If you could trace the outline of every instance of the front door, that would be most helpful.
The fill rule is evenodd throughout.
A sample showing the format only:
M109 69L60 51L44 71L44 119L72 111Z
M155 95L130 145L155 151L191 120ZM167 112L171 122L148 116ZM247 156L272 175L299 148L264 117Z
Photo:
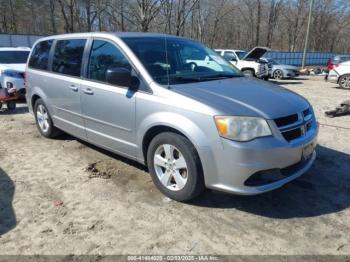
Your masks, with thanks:
M82 92L81 96L82 110L88 140L95 144L115 152L131 157L135 157L136 152L135 135L135 95L128 88L116 86L107 83L106 78L107 69L124 67L131 70L131 67L127 59L116 45L108 41L95 39L92 43L86 74L86 78L82 82Z

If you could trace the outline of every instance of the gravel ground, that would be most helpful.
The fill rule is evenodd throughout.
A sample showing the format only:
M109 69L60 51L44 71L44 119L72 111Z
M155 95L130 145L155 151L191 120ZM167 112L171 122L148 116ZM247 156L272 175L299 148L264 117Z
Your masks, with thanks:
M278 83L308 98L313 105L321 125L319 138L318 157L313 167L307 174L278 190L262 195L250 197L235 196L209 191L193 202L186 204L171 201L158 192L145 169L137 164L67 136L54 140L49 140L41 137L25 105L20 106L15 113L9 114L4 108L0 112L0 254L102 254L283 254L350 254L350 115L331 119L324 117L324 111L331 109L346 99L350 99L350 91L338 89L332 84L326 83L318 77L280 81Z

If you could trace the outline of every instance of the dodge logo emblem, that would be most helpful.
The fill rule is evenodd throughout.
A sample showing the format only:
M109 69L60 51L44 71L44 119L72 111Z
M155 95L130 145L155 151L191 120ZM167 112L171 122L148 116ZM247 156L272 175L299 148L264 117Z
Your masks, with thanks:
M302 125L301 128L301 134L303 137L306 133L306 131L307 129L305 125Z

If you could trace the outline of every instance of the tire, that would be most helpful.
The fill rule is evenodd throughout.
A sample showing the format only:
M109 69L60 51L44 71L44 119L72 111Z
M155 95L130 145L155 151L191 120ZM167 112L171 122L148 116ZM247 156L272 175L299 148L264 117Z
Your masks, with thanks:
M0 101L0 111L2 107L2 103Z
M349 89L350 91L350 74L346 74L348 75L344 75L339 78L339 86L344 89Z
M263 78L264 81L269 81L269 76L266 76L264 77Z
M273 78L277 80L282 80L284 76L283 75L283 71L278 69L274 71L273 74Z
M193 199L204 191L204 181L201 163L197 151L188 139L178 134L169 132L165 132L158 135L152 140L148 148L147 155L147 164L153 181L156 186L163 194L172 199L180 202L184 202ZM163 177L163 183L161 180Z
M37 99L35 103L34 108L34 113L37 127L42 136L46 137L47 138L54 138L60 135L61 131L54 126L50 115L45 104L44 103L41 99Z
M242 72L244 76L249 77L255 77L255 75L254 71L250 69L245 69L247 70L243 70Z
M13 111L16 110L16 102L14 101L11 101L7 102L7 107L9 111Z

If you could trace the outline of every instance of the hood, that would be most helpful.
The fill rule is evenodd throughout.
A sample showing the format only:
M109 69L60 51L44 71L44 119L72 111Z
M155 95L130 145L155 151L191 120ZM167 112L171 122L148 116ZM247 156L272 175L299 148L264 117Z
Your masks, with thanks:
M242 60L257 60L261 58L268 50L269 52L269 48L263 47L255 47L244 56Z
M25 72L26 66L26 64L2 64L1 66L0 64L0 69L4 70L9 69L15 70L19 72Z
M273 119L286 116L300 112L308 108L309 104L306 99L297 94L279 86L265 81L252 79L245 77L238 77L236 78L179 85L171 85L171 90L206 104L220 112L220 114L229 115L263 117L266 119Z

